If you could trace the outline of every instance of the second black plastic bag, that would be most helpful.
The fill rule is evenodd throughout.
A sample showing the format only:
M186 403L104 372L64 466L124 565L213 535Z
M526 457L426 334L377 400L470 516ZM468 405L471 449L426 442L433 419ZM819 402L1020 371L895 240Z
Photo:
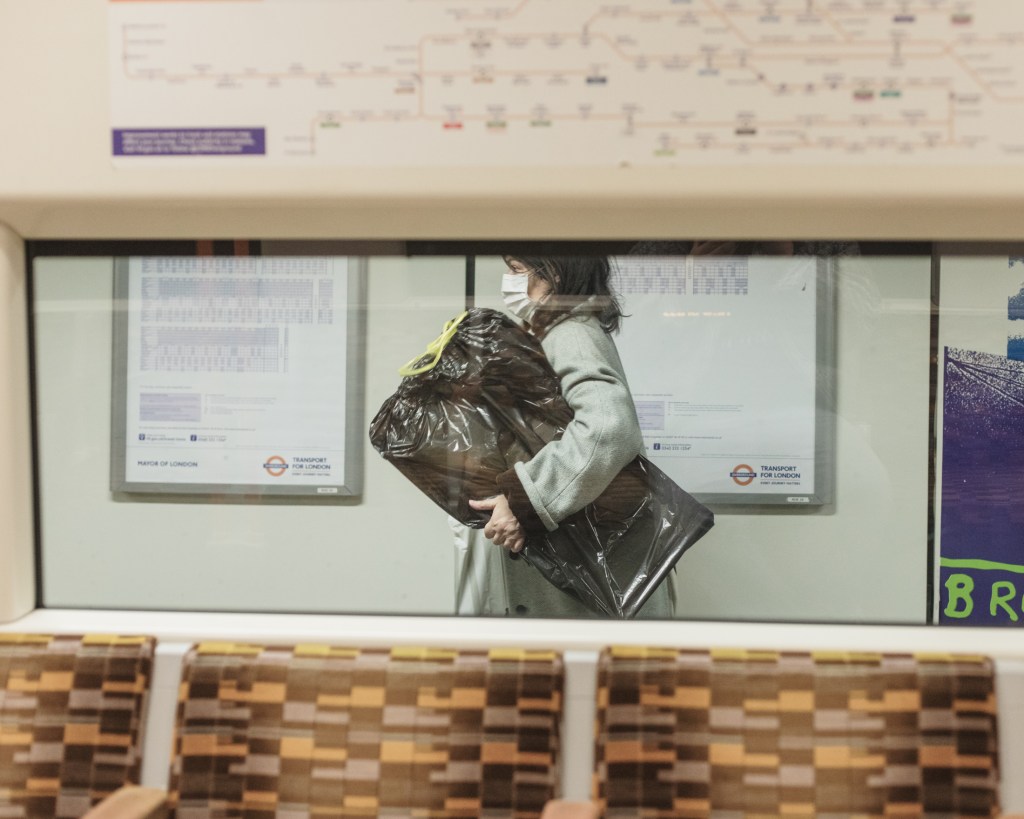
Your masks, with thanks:
M471 509L467 501L497 494L496 477L517 462L528 460L550 441L559 438L573 414L561 395L558 380L537 341L502 312L475 308L449 323L423 359L409 367L395 394L385 401L370 425L371 444L449 515L474 528L483 528L489 514ZM644 457L639 456L624 468L595 502L562 521L555 531L529 537L521 556L556 587L596 613L619 618L632 618L685 551L713 526L713 514Z

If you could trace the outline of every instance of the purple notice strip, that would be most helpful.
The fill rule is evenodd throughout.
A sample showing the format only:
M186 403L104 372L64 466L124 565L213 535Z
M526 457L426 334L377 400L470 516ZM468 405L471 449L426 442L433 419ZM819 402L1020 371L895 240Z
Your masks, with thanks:
M266 155L265 128L147 128L143 129L113 129L113 156L191 156Z

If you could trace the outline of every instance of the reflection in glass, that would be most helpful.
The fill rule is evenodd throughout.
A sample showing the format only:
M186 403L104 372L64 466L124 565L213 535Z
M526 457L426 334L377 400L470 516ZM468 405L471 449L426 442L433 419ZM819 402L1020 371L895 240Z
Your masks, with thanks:
M929 495L930 460L941 466L941 434L934 449L928 440L931 404L941 409L942 375L932 363L933 345L1007 357L1010 288L1001 278L997 297L981 268L1007 271L1007 257L941 258L942 323L932 325L932 259L925 254L884 255L830 243L627 243L611 252L612 286L622 310L620 332L607 336L622 367L610 367L632 399L627 412L641 432L637 451L679 470L672 479L713 508L716 527L682 557L662 592L676 596L674 615L680 618L922 623L949 606L937 560L969 559L944 547L929 564L930 512L943 512ZM362 411L363 492L359 496L311 499L111 493L109 483L115 316L122 305L111 301L116 259L98 256L35 258L32 270L43 598L47 606L224 610L505 615L508 577L492 569L514 563L504 545L515 529L454 532L438 506L372 449L364 427L403 380L397 369L422 351L447 322L471 306L511 315L502 295L503 276L517 276L496 247L484 254L370 255L366 260ZM799 324L818 311L787 313L785 298L819 283L826 267L833 297L827 355ZM747 439L816 429L824 405L834 431L823 449L816 434L810 474L782 448L749 454ZM557 502L529 503L541 475L514 473L501 491L521 529L525 500L543 526ZM762 270L774 270L778 284L761 312L743 316L742 336L729 330ZM997 577L949 565L949 573L974 574L974 612L988 614ZM732 432L735 448L720 452L727 497L716 497L709 437ZM994 610L1012 622L1007 607L1023 618L1019 596L998 585ZM552 362L562 378L570 377L584 359L575 351ZM750 488L798 501L735 503ZM586 293L555 293L550 307L563 307L561 299ZM714 416L725 422L725 433L708 426ZM559 256L515 248L518 256ZM757 406L757 421L746 420L744 411ZM819 478L828 478L829 492L819 493ZM802 397L785 393L783 384L803 391ZM795 484L813 473L814 487ZM1007 512L1011 532L1021 527Z

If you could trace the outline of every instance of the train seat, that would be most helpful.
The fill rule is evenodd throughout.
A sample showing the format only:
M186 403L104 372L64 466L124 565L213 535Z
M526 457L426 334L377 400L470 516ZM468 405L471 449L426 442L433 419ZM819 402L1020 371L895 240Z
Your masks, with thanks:
M0 817L7 819L78 819L91 807L126 784L139 782L143 729L156 640L149 637L94 635L61 635L0 633Z
M604 650L599 660L595 784L598 805L605 817L785 816L994 816L998 814L997 715L992 661L980 656L704 650L623 647Z
M322 645L277 646L205 642L190 649L183 664L169 792L163 806L152 801L153 790L127 789L88 817L159 816L165 810L182 819L208 819L225 816L327 816L538 817L558 788L559 724L562 716L563 668L559 653L502 649L484 651L417 648L345 648Z

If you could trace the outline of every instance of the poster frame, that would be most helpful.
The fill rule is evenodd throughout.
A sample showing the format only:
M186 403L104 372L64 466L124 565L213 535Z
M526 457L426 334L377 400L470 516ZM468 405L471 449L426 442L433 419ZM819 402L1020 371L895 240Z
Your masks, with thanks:
M814 358L815 362L814 409L814 482L812 490L795 493L746 492L739 485L734 492L690 492L701 502L714 507L727 507L733 514L747 507L770 507L776 510L816 512L835 503L837 366L836 357L837 308L837 263L839 256L815 256L815 321ZM647 452L646 456L657 464L659 459L655 453ZM643 318L639 316L629 319L633 321ZM732 373L729 377L743 377Z
M364 465L363 460L366 324L366 286L368 262L366 257L348 256L346 307L346 369L344 409L345 446L342 483L328 482L299 486L235 483L189 482L149 482L129 481L126 477L129 319L129 269L132 260L153 254L115 256L113 273L110 488L115 497L142 496L188 496L213 499L225 496L278 497L329 502L361 495L363 490ZM265 254L277 258L287 254Z

